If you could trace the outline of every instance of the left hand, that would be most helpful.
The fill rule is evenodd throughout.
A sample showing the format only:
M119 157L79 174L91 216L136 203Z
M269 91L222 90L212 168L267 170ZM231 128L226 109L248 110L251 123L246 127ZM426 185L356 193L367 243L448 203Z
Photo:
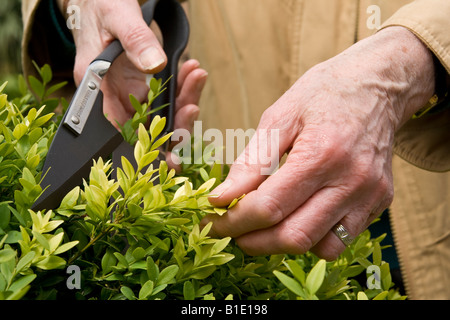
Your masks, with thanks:
M394 134L415 112L427 102L434 92L434 68L432 55L423 43L406 29L399 27L390 27L356 44L341 54L313 68L302 77L273 105L263 114L256 133L245 150L234 163L225 182L211 192L210 203L219 206L226 206L235 198L247 194L238 204L222 216L214 215L207 216L202 223L213 221L212 235L235 237L238 245L246 252L252 255L285 253L300 254L310 251L327 260L334 260L346 247L331 230L338 223L342 224L354 238L363 231L393 200L393 187L391 163L393 150ZM268 177L261 174L262 165L248 161L257 159L262 139L255 138L263 129L278 130L279 134L278 154L272 156L272 161L279 161L278 155L288 154L285 164L274 174Z

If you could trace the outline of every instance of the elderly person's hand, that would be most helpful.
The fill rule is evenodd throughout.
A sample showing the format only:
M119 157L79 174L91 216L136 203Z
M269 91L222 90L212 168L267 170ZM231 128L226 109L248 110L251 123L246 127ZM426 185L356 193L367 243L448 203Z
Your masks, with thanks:
M212 192L211 203L220 206L226 206L235 198L246 195L239 203L222 216L212 215L206 217L202 223L213 221L212 233L217 236L233 236L243 250L252 255L282 253L301 254L310 251L328 260L334 259L345 249L345 245L332 230L335 225L342 224L353 238L362 232L393 200L393 181L391 165L393 150L394 133L432 97L435 85L433 57L425 45L408 30L400 27L391 27L380 31L375 35L356 44L341 54L314 67L303 76L275 103L263 114L255 136L264 129L279 130L279 156L288 153L286 161L275 174L268 176L261 175L262 165L255 164L256 152L264 139L252 139L246 149L234 163L226 180Z
M115 39L119 39L124 49L124 54L118 57L106 75L102 85L102 90L104 94L104 111L110 121L117 127L116 121L122 124L128 120L135 112L129 100L130 93L142 102L147 98L148 86L146 79L146 74L154 74L162 70L167 63L165 54L156 36L142 18L142 13L137 0L98 0L94 1L80 0L58 0L60 8L65 14L69 5L79 5L82 16L81 28L72 30L77 51L74 69L74 80L78 87L90 62L97 56ZM206 71L200 68L197 60L187 60L180 69L177 81L178 87L178 94L176 104L176 113L174 121L175 128L182 128L190 130L199 113L198 102L207 77Z

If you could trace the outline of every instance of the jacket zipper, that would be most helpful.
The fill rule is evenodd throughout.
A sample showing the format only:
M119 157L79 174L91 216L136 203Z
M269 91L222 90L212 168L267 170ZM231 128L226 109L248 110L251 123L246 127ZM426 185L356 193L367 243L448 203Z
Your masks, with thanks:
M402 255L403 251L401 249L399 245L397 231L397 227L394 220L393 216L392 207L390 207L389 210L389 220L391 227L392 238L397 249L396 248L397 261L398 259L401 274L406 296L409 297L410 290L409 285L408 279L406 276L404 268L404 263Z

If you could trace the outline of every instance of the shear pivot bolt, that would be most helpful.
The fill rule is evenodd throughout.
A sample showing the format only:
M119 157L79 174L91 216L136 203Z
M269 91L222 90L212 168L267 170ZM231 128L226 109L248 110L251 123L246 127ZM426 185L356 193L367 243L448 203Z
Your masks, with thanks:
M81 123L80 122L80 119L76 116L72 116L71 119L72 123L77 124Z
M95 83L94 82L90 82L89 81L88 86L91 90L95 90L97 87Z

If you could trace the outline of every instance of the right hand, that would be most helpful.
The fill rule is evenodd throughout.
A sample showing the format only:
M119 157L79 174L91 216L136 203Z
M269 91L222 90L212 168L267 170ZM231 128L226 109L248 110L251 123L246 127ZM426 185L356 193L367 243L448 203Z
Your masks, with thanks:
M60 8L65 14L69 5L78 5L82 16L80 29L73 29L72 32L77 50L74 68L74 79L77 87L81 81L89 64L113 41L118 38L126 52L118 57L106 75L101 88L104 94L104 113L108 115L110 122L118 128L116 121L123 125L135 112L129 100L129 93L133 94L139 101L144 102L149 89L146 80L146 74L154 74L160 72L167 63L167 58L156 36L142 18L142 12L137 0L58 0ZM177 80L178 84L178 93L176 105L175 128L179 126L190 130L190 126L198 116L199 110L197 105L205 82L207 74L205 70L199 68L199 63L194 60L189 60L182 66Z

